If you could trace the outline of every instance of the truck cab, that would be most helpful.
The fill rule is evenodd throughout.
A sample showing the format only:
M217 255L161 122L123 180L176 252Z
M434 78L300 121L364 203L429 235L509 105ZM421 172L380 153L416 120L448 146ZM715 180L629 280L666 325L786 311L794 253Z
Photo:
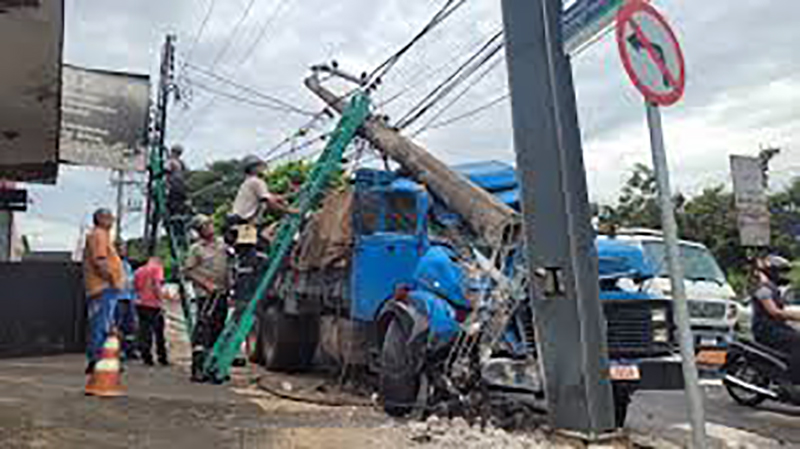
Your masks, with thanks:
M724 360L724 355L728 344L732 338L738 310L735 300L735 293L710 251L700 243L683 240L679 242L684 274L684 283L689 303L690 322L694 337L698 364L701 369L712 371L720 367ZM654 274L652 278L638 285L630 279L621 283L624 287L631 290L645 292L655 297L672 299L670 281L665 259L665 250L663 237L660 231L641 229L625 229L617 231L614 236L598 236L598 242L606 242L615 241L629 246L639 253Z

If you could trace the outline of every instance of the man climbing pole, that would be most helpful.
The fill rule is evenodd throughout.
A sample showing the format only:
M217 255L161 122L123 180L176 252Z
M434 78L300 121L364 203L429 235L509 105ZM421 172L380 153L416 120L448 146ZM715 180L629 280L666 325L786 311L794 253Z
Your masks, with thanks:
M192 282L197 293L195 327L192 337L192 381L203 382L207 380L203 373L203 364L206 356L224 329L227 312L230 283L230 275L227 248L223 241L215 236L213 221L207 215L197 215L192 222L192 226L197 232L200 238L190 247L184 266L184 274Z
M260 220L264 212L271 209L287 213L298 213L295 209L289 207L285 198L269 191L267 184L259 175L266 167L264 162L255 155L244 158L245 179L240 186L234 201L229 223L235 230L233 244L236 254L234 306L234 319L238 319L254 292L258 281L259 268L266 266L266 249L269 244ZM246 353L250 354L251 342L249 338L246 342ZM243 365L245 361L241 358L234 362L238 365Z
M186 232L186 225L188 220L191 215L191 210L188 201L186 182L186 166L182 159L183 151L183 147L179 145L174 145L171 150L169 157L164 165L164 170L166 178L168 225L180 248L185 248L187 245Z

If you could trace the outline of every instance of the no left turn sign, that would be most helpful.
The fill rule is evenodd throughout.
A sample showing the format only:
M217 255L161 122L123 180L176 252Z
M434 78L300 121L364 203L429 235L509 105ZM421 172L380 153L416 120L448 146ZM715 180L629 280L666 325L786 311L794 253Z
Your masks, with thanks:
M654 7L642 0L632 0L619 11L617 18L617 39L620 55L625 69L634 84L649 102L663 106L668 106L677 102L683 95L686 77L684 59L677 38L665 19Z

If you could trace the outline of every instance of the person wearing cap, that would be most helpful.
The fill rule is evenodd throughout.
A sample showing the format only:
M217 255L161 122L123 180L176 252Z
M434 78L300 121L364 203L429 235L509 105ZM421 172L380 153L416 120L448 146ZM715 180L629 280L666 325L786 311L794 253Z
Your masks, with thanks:
M251 155L244 158L243 163L245 175L245 179L240 186L234 201L232 209L234 223L238 223L233 244L237 256L234 304L234 319L238 319L254 293L258 280L259 269L266 261L266 257L258 252L259 247L264 248L266 241L260 220L264 212L270 209L293 214L299 213L296 209L290 207L284 197L270 192L266 182L260 177L260 173L265 169L265 164L259 157ZM238 357L234 364L241 365L245 363L244 359ZM253 344L249 337L247 343L248 349Z
M167 207L169 224L172 230L172 234L178 242L179 246L185 248L186 244L186 232L185 228L188 220L191 214L191 209L188 203L188 197L186 183L186 174L187 168L182 159L183 149L182 145L174 145L170 151L170 155L164 165L167 195Z
M227 316L228 300L230 285L230 275L227 248L222 239L216 236L212 219L204 215L197 215L192 222L192 227L197 231L199 238L190 248L184 264L184 273L192 283L197 294L196 324L192 337L192 380L199 382L207 380L203 374L203 365L206 357L223 330Z
M781 292L780 288L790 284L789 273L792 267L790 262L781 256L769 255L756 260L755 275L757 284L751 295L751 302L753 306L752 329L756 341L786 354L790 357L790 369L791 379L798 393L800 393L800 333L791 326L790 322L800 322L800 314L785 309L785 301Z
M87 346L87 357L88 361L86 373L90 375L100 357L102 348L114 324L115 311L120 292L124 285L124 275L122 261L115 248L110 234L114 221L114 216L108 208L99 208L93 214L94 227L86 237L83 255L84 282L87 298L87 311L89 332Z

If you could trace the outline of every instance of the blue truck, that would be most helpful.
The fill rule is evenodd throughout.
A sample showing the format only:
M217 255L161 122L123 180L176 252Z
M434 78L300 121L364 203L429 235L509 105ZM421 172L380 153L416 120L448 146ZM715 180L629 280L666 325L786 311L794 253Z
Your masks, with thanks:
M362 169L355 173L351 188L330 194L297 240L295 248L259 311L257 352L266 367L273 370L305 370L315 362L361 368L377 377L386 412L402 416L421 406L427 410L435 404L448 410L474 406L473 392L491 390L503 394L542 399L543 389L539 375L532 315L525 289L500 309L495 292L510 285L523 274L519 264L509 263L504 272L488 274L477 251L466 251L447 236L457 219L421 184L396 172ZM607 322L611 380L614 386L617 422L622 425L631 395L638 389L681 389L680 363L675 354L675 339L670 302L620 288L620 279L642 282L653 275L645 263L627 246L607 241L598 243L601 293ZM501 325L500 341L487 346L481 333ZM489 346L489 351L471 350Z

